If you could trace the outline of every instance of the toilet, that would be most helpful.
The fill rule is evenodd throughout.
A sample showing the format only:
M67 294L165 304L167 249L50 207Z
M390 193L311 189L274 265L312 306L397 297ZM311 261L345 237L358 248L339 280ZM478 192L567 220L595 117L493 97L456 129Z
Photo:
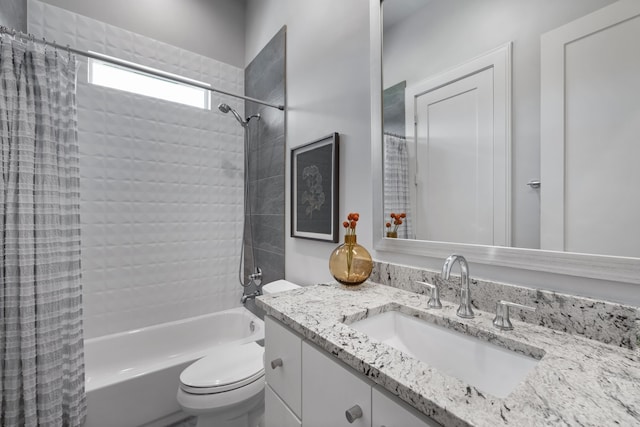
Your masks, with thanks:
M177 400L185 413L198 416L197 427L254 427L261 426L264 412L264 348L255 342L241 344L220 346L183 370L180 376L180 384L177 394ZM263 294L268 294L298 288L299 286L284 280L279 280L263 286Z

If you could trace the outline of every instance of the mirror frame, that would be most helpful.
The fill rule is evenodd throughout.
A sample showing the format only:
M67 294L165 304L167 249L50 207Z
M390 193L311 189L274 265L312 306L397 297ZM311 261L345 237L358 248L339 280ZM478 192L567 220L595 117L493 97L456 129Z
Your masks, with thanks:
M393 239L385 238L383 227L375 227L378 222L374 220L372 234L374 248L379 251L431 257L444 259L452 253L460 253L470 262L505 267L627 283L640 284L640 258L622 257L531 249L415 240ZM373 218L384 218L382 190L383 186L382 167L382 95L383 85L382 72L383 68L382 51L382 0L370 0L370 73L371 113L371 142Z

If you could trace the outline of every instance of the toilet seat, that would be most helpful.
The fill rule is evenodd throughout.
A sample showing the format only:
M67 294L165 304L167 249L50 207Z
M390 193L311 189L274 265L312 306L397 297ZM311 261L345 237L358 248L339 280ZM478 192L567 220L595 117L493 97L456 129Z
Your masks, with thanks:
M186 368L180 375L180 389L187 393L195 395L209 395L227 392L241 388L253 383L264 377L264 369L263 360L264 348L253 342L244 344L218 347L206 356Z

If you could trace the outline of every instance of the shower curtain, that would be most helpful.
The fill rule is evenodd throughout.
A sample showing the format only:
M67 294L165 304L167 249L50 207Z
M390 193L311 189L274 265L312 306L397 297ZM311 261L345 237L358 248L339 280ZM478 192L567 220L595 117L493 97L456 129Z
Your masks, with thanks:
M84 367L81 292L79 200L79 179L75 89L76 79L76 59L69 54L19 36L0 34L0 137L1 141L0 212L2 258L0 262L0 426L81 426L85 419Z
M383 134L384 154L383 170L384 188L383 197L385 217L385 221L390 221L390 213L406 213L406 218L403 225L398 228L398 238L414 238L413 227L413 218L411 214L411 207L409 183L409 160L406 138L388 133Z

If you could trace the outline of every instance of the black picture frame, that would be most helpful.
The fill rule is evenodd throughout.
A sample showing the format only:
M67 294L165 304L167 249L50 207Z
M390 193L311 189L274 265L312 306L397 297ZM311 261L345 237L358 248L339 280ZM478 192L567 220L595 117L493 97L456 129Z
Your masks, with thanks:
M335 132L329 135L291 150L291 237L332 242L338 242L339 145L339 134Z

